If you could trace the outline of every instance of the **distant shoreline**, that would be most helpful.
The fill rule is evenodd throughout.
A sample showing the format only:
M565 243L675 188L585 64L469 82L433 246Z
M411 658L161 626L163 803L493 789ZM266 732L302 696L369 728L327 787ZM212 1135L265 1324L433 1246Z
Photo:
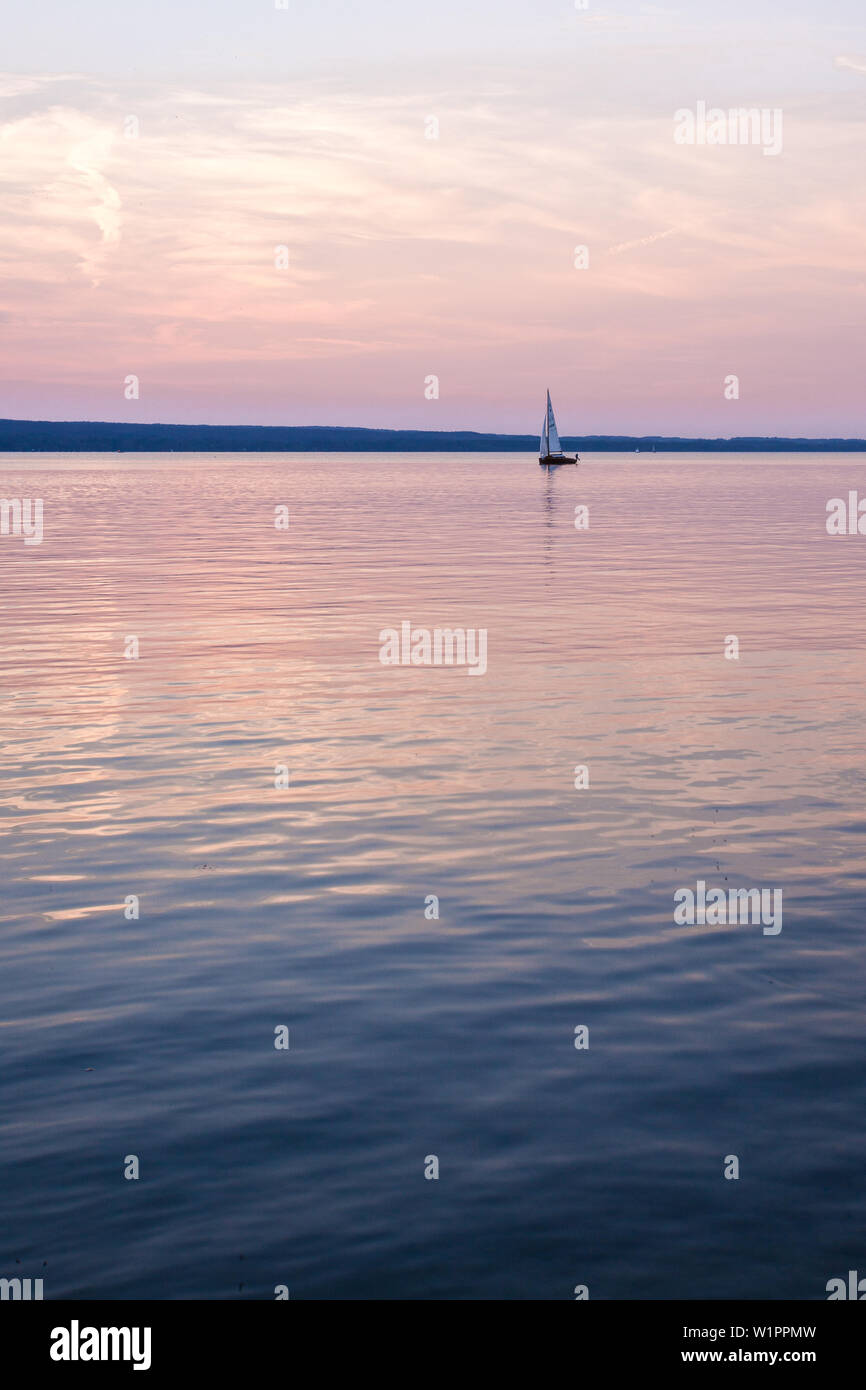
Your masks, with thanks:
M537 453L539 437L466 431L389 430L354 427L339 427L149 424L145 423L0 420L0 452L494 452ZM707 438L608 435L604 436L569 436L562 439L564 448L589 452L847 452L866 452L866 439L757 437Z

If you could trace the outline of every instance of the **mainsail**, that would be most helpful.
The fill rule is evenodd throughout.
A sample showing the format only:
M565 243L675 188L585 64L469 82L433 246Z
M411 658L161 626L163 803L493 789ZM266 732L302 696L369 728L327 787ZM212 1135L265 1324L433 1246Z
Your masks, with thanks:
M547 403L540 441L540 457L560 456L562 452L549 391L547 391Z

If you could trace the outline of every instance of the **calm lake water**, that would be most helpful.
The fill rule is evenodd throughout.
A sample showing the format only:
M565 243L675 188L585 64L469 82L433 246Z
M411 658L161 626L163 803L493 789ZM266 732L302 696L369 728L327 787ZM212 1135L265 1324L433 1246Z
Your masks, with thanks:
M534 458L511 455L41 455L0 459L2 496L44 498L44 543L2 536L2 893L0 897L0 1276L45 1277L45 1298L272 1299L279 1284L295 1299L568 1300L582 1283L592 1299L824 1298L827 1280L866 1267L866 694L866 537L828 537L826 501L866 484L866 456L673 456L589 455L578 470L541 471ZM783 889L784 927L675 925L673 893L701 879L710 886ZM487 669L382 666L379 632L401 625L487 629ZM740 1179L725 1180L726 1156L739 1157ZM575 529L575 506L589 507L589 529ZM140 1161L138 1181L123 1178L128 1154ZM575 789L575 766L588 766L590 787ZM289 530L273 525L279 505L289 506ZM739 660L725 659L727 637L739 638Z

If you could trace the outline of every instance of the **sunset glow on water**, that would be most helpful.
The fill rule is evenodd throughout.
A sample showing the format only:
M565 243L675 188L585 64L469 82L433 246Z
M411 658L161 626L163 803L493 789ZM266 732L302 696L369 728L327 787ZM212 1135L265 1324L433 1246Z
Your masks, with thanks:
M6 1256L44 1270L56 1298L270 1298L279 1283L306 1299L567 1299L581 1283L597 1298L823 1298L827 1278L857 1266L864 1154L863 729L863 537L827 535L827 501L864 485L864 457L589 455L579 468L549 473L520 455L275 456L41 456L4 458L3 495L44 498L43 543L3 536L3 884L0 937L5 1062L0 1081ZM674 892L706 886L783 889L785 924L776 936L755 925L676 925ZM380 632L420 627L486 630L488 669L381 664ZM147 1183L118 1180L123 1155L139 1153ZM738 1154L748 1182L721 1180L727 1154ZM439 1183L423 1180L426 1156L439 1156ZM289 1028L289 1049L274 1049L277 1027Z

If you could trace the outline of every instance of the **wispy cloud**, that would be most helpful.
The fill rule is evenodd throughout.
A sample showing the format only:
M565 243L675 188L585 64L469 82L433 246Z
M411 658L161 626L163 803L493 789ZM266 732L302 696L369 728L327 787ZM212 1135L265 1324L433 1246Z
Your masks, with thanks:
M528 98L525 68L443 88L437 77L350 89L322 80L272 84L131 85L122 91L84 78L34 79L11 97L0 135L4 216L0 232L0 308L11 317L0 340L0 369L17 392L88 402L75 411L112 417L137 407L145 418L246 418L380 423L394 419L394 399L406 400L400 423L508 423L540 373L551 380L580 363L581 382L600 413L622 398L622 382L646 380L648 339L656 362L673 361L664 389L692 396L733 356L763 372L769 349L799 372L804 317L822 370L853 371L845 329L852 288L861 285L866 196L861 188L862 126L844 105L836 109L829 98L786 107L786 152L769 172L759 150L676 147L671 135L675 93L657 111L612 100L603 72L573 100L570 66L563 61ZM129 371L142 379L141 406L124 403L119 383ZM421 382L432 371L443 381L440 404L425 404ZM574 247L590 247L590 269L574 269ZM440 138L425 139L425 119L434 113ZM276 268L276 247L287 247L287 268ZM138 138L126 138L129 114L138 120Z
M115 132L99 119L77 110L51 105L47 108L0 125L0 146L3 158L7 228L1 239L6 258L29 264L33 279L62 277L64 263L74 263L93 287L100 283L105 257L121 237L121 198L103 171L110 162ZM99 235L94 243L93 227Z
M839 56L834 59L834 66L838 69L847 69L866 74L866 56L844 56Z
M115 136L111 131L100 130L75 144L67 155L67 164L93 195L94 201L87 206L100 233L101 239L99 246L85 255L83 265L92 285L97 286L101 280L101 270L108 250L119 242L121 234L121 199L119 194L102 172L103 167L109 157Z

